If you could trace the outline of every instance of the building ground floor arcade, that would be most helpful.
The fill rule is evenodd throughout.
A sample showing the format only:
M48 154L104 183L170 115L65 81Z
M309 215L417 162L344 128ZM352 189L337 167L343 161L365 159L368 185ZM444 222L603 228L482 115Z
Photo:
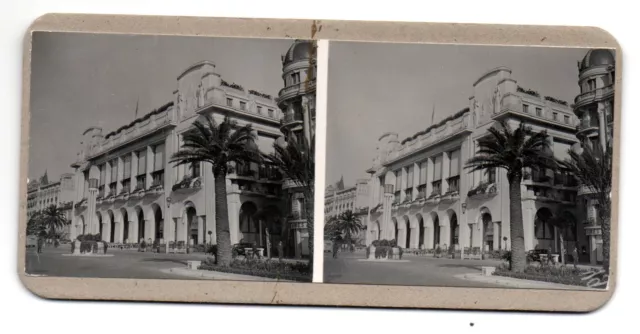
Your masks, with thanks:
M89 220L89 211L86 205L75 208L71 230L72 239L81 234L100 234L104 241L117 244L130 244L139 243L143 240L148 243L170 244L177 241L189 245L216 244L215 203L204 199L202 194L172 194L172 197L146 198L97 203L95 209L95 215ZM277 256L278 244L282 242L284 257L301 257L309 253L305 245L304 230L298 225L284 219L281 199L237 194L228 194L229 228L231 243L250 243L265 248L270 245L272 255Z
M384 208L380 212L370 213L367 224L367 246L374 240L390 240L395 239L400 247L411 249L448 249L453 245L455 249L474 249L486 252L510 249L510 234L508 202L500 203L499 197L485 201L468 200L464 208L459 200L452 203L426 203L392 207L390 217L387 223L384 222ZM569 255L575 247L579 247L580 261L589 262L597 257L597 250L591 244L585 233L585 228L577 221L574 207L532 200L523 200L523 225L526 250L551 248L553 252L560 252L561 235ZM566 228L560 229L553 219L564 219Z

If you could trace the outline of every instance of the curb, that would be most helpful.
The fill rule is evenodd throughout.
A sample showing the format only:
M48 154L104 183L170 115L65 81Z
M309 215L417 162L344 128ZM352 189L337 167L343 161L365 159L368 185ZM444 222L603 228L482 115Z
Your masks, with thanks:
M565 290L597 291L605 291L607 290L597 289L586 287L546 282L513 278L506 278L502 277L498 278L495 276L484 276L480 274L459 274L454 277L461 279L508 286L517 288L540 289Z

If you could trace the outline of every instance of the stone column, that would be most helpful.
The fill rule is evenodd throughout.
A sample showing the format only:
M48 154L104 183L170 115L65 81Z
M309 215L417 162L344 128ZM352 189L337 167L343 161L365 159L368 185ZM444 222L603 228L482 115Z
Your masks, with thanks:
M303 123L304 135L306 139L306 140L310 142L311 134L311 132L309 108L308 103L309 105L309 99L306 95L302 97L303 119Z
M391 211L393 199L394 195L393 194L394 186L390 184L386 184L384 188L383 214L382 230L384 231L384 235L380 238L389 240L393 239L394 229L392 225L391 218Z
M86 222L88 228L85 233L91 233L95 234L98 229L96 227L97 223L96 214L96 200L98 189L97 190L99 180L92 177L89 181L89 185L88 208L88 213L86 218L89 222Z

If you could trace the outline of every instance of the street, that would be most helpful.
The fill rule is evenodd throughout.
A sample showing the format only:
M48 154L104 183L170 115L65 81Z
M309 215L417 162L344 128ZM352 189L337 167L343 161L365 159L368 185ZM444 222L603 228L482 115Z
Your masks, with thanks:
M466 287L501 288L505 286L481 282L476 282L455 277L456 275L481 273L481 266L496 266L503 262L495 260L467 260L435 258L410 255L404 256L402 260L409 260L409 262L395 262L391 260L385 262L359 261L365 258L365 253L361 251L353 253L347 252L340 252L337 259L333 259L331 253L325 253L324 262L324 283L395 285L453 287Z
M203 254L168 254L145 252L138 252L134 250L125 250L109 249L107 254L114 254L110 257L62 256L70 253L70 245L63 245L58 248L46 247L41 254L36 254L35 248L27 249L26 262L25 266L27 274L64 277L132 278L139 279L199 279L164 272L161 270L179 267L186 267L186 260L203 260L207 257Z

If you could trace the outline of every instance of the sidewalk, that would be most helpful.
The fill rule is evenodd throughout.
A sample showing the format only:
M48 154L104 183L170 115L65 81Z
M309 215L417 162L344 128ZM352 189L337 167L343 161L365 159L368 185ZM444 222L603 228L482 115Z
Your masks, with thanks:
M580 286L538 281L521 279L499 276L484 276L480 273L475 273L471 274L461 274L453 276L460 279L493 284L497 284L515 288L542 289L565 290L601 291L605 291L605 289L598 289Z
M290 282L286 280L279 280L270 278L255 276L227 273L205 270L193 270L183 267L174 267L176 268L163 269L159 271L168 274L174 274L202 279L217 280L245 281L277 282Z

